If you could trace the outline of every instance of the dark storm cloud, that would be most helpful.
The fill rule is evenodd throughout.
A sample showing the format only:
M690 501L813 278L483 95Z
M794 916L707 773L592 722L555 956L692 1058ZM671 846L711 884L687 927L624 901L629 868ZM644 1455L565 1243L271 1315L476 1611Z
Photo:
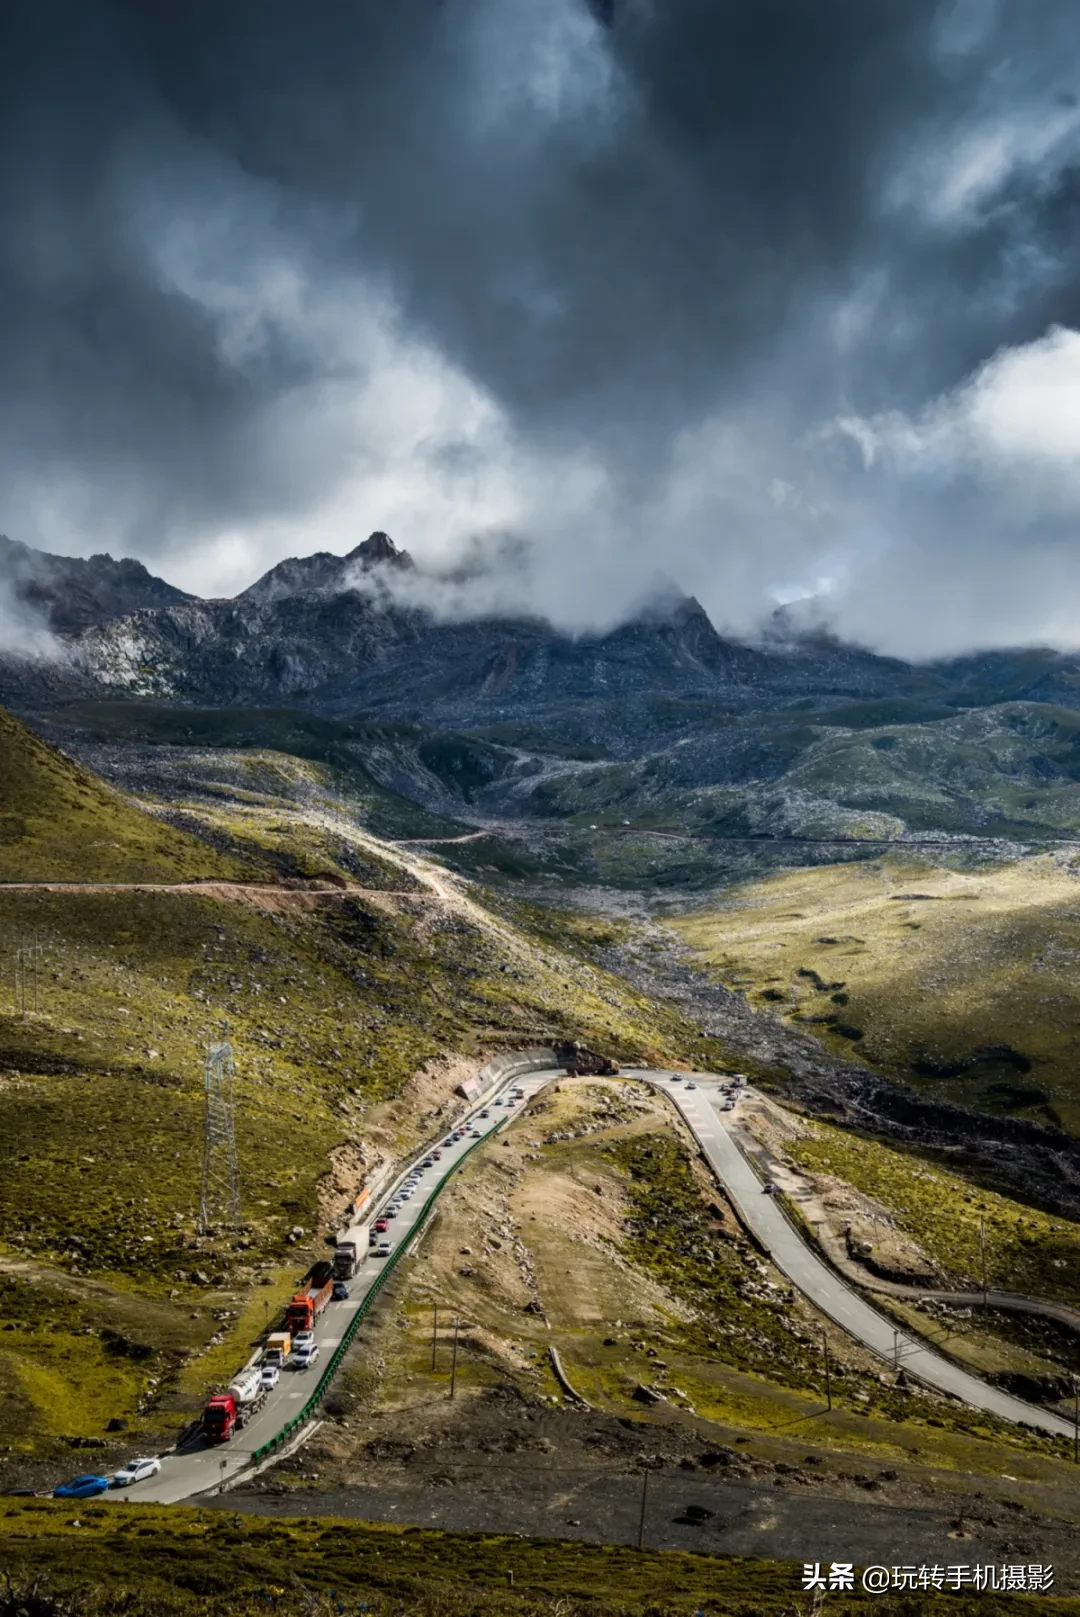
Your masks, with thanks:
M659 562L699 592L718 616L745 630L783 588L835 590L838 622L867 638L919 648L917 635L872 588L875 570L932 565L908 532L937 533L923 455L897 456L895 443L941 443L925 420L1001 349L1036 344L1051 326L1079 324L1074 244L1078 214L1075 7L1065 0L706 0L393 0L393 4L219 0L50 0L6 11L0 48L0 469L9 492L4 524L20 538L88 551L108 543L181 568L184 549L215 579L384 524L421 553L467 538L469 525L523 526L551 561L536 598L570 623L619 612ZM989 523L981 563L1008 596L1017 535ZM939 509L980 527L979 500L947 497ZM1038 601L1022 623L1003 615L996 632L1041 633Z

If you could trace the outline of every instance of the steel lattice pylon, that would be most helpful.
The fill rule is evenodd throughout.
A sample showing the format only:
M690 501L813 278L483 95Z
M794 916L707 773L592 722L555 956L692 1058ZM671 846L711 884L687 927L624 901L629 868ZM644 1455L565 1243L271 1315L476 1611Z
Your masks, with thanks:
M202 1235L214 1228L238 1228L240 1224L240 1183L235 1141L233 1081L234 1067L232 1045L226 1038L208 1048L205 1066L205 1124L202 1178L197 1230Z

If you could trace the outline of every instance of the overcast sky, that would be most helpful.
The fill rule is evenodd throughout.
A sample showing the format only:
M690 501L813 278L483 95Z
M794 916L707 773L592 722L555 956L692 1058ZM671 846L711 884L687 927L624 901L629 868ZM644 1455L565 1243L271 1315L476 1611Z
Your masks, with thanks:
M203 594L234 593L282 556L348 548L379 527L432 567L479 543L500 556L533 545L529 567L497 565L483 604L534 607L568 628L608 625L635 607L661 571L698 596L719 626L747 635L780 602L805 598L842 633L884 650L920 657L1006 641L1080 646L1080 16L1071 0L414 0L41 0L5 7L0 30L0 531L46 549L135 555L174 582Z

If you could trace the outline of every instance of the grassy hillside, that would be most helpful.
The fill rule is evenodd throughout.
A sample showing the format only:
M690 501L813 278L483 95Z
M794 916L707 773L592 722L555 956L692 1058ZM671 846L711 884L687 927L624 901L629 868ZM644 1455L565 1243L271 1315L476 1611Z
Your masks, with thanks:
M545 914L543 932L527 914L495 915L437 865L378 841L318 798L311 804L254 790L243 802L183 808L198 837L164 827L160 836L210 873L262 867L263 877L331 873L336 884L321 892L227 884L183 890L8 889L0 913L0 1267L12 1329L0 1335L0 1426L21 1453L50 1457L63 1436L99 1436L111 1415L150 1435L182 1426L208 1382L236 1367L296 1269L321 1249L321 1233L378 1152L396 1154L427 1134L461 1067L506 1048L566 1035L620 1055L672 1061L721 1055L678 1019L593 966L577 928ZM227 1021L237 1060L237 1127L246 1229L242 1240L196 1238L204 1041ZM122 850L145 829L140 811L12 726L24 783L51 769L90 803ZM53 847L71 839L65 796L39 796L38 844ZM13 962L19 949L38 964L16 997ZM294 1224L306 1231L304 1248L291 1253L284 1238Z
M346 797L357 820L378 835L390 837L439 836L469 829L452 818L455 803L460 801L460 780L440 778L438 757L426 760L419 755L428 733L412 725L323 719L291 708L192 708L134 701L72 703L45 716L49 729L79 745L102 749L103 765L110 778L141 775L155 796L186 795L192 784L204 783L206 795L231 795L230 787L259 790L259 780L243 780L244 774L259 776L259 754L267 754L293 772L300 762L307 766L307 778L338 789Z
M959 872L924 860L883 859L786 873L729 891L724 906L672 922L701 960L728 985L746 990L754 1003L806 1025L836 1048L962 1103L986 1110L1054 1122L1080 1132L1080 1093L1074 1057L1080 1028L1080 867L1072 856L1044 856L1001 866Z
M677 827L715 837L893 838L920 831L1054 839L1075 835L1080 827L1080 713L1047 703L1013 702L963 712L938 704L896 698L816 710L807 702L768 712L696 714L683 734L643 735L638 743L624 742L617 761L567 762L559 769L549 760L530 790L522 778L513 787L520 807L537 816L634 828ZM497 808L501 790L497 781L480 800Z
M224 1512L102 1504L80 1504L76 1523L69 1508L43 1501L9 1501L0 1506L0 1557L24 1595L7 1605L0 1590L0 1613L26 1611L36 1617L240 1617L271 1610L284 1617L377 1611L405 1617L533 1617L558 1611L560 1617L680 1617L698 1610L712 1617L795 1617L811 1608L799 1598L801 1568L774 1562L563 1541L374 1526L336 1518L267 1521ZM860 1594L828 1596L829 1613L874 1613L878 1617L912 1617L926 1609L920 1601ZM1034 1606L1020 1595L942 1595L950 1613L1019 1617ZM40 1568L70 1566L59 1587L77 1590L70 1602L50 1604L47 1591L30 1598L27 1585ZM1076 1613L1080 1602L1042 1594L1037 1609L1056 1614Z
M92 774L45 743L4 709L0 709L0 880L44 880L173 882L205 877L250 877L260 870L252 861L218 852L145 814Z
M971 1183L946 1165L825 1124L808 1122L802 1135L786 1147L794 1162L811 1171L833 1175L873 1198L909 1233L934 1263L944 1283L971 1290L981 1284L984 1233L987 1284L1080 1307L1080 1225L1046 1214Z

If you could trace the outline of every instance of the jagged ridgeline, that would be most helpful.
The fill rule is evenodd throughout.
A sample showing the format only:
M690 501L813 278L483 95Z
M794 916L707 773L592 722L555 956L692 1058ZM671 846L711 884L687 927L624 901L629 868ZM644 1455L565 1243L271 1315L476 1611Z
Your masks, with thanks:
M571 636L534 617L469 610L469 579L448 582L422 573L386 534L376 533L342 557L325 553L282 561L233 600L203 600L177 590L131 560L59 558L0 541L0 580L34 629L21 655L0 653L0 699L25 717L64 716L76 730L82 721L73 704L142 700L183 710L288 709L324 723L411 725L435 738L417 761L388 760L382 776L401 796L444 814L465 803L478 815L597 825L600 830L675 829L714 839L888 840L932 833L1051 841L1080 832L1080 678L1075 659L1039 648L998 651L925 665L909 665L776 620L754 645L719 634L700 604L671 586L633 619L606 632Z

